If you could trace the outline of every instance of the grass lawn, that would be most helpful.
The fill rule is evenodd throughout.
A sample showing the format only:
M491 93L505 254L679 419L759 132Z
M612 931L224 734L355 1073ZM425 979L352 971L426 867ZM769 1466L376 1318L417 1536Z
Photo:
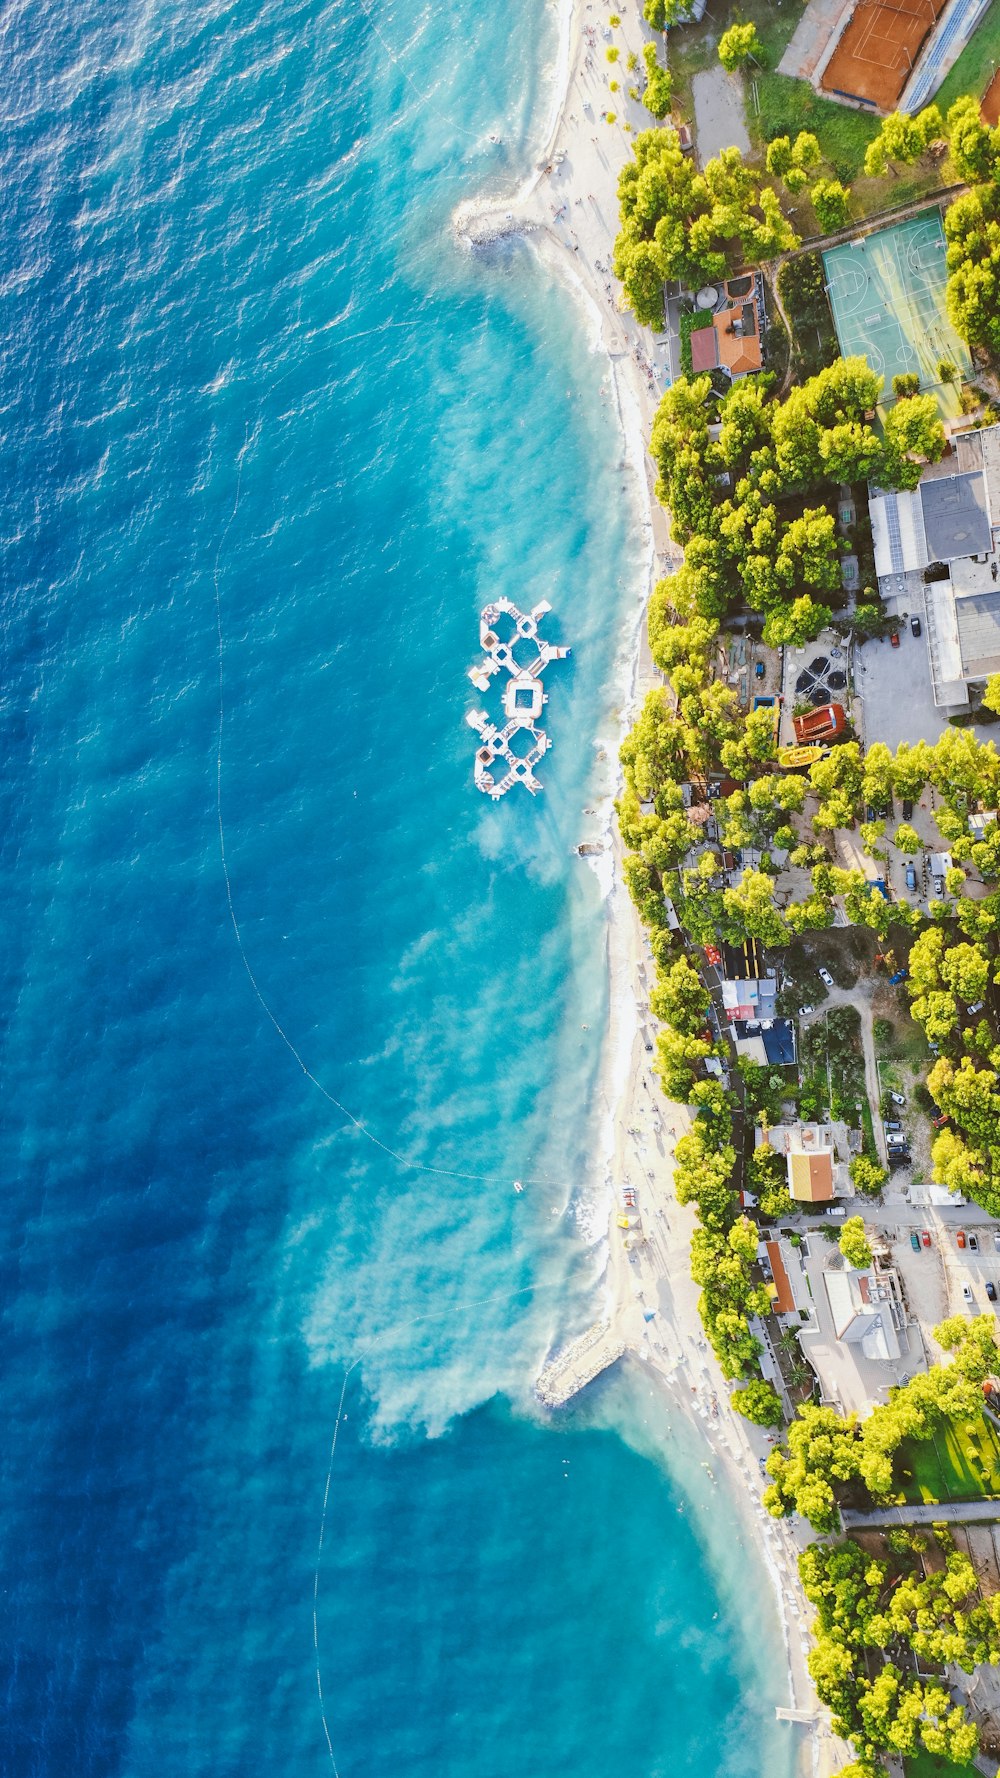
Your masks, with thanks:
M808 81L788 78L775 71L805 7L796 0L777 6L773 0L742 0L697 26L682 26L670 32L668 58L679 113L692 119L691 80L695 73L716 63L718 38L733 21L753 21L764 48L764 69L748 66L745 76L747 125L754 148L760 155L775 136L809 130L817 136L824 156L838 178L847 184L860 175L866 148L881 127L879 118L817 95ZM890 204L905 202L940 183L938 173L927 168L903 169L899 177L867 182L855 195L852 211L858 218ZM1000 37L1000 0L996 1L958 65L960 69L984 33L989 34L995 14ZM803 217L794 219L804 234L817 232L810 207L802 204Z
M751 138L760 150L774 137L787 134L793 137L801 130L812 131L819 141L822 153L842 182L848 183L859 174L867 147L879 130L879 120L867 114L822 98L807 81L788 78L771 70L756 75L759 115L749 104L747 121Z
M977 1768L970 1763L953 1764L922 1749L918 1754L904 1761L905 1778L982 1778Z
M944 112L958 97L966 93L981 97L1000 62L1000 0L993 0L993 4L986 13L934 98Z
M901 1445L897 1462L900 1483L908 1501L932 1503L941 1501L1000 1497L1000 1435L984 1416L981 1420L939 1430L931 1440L907 1440Z

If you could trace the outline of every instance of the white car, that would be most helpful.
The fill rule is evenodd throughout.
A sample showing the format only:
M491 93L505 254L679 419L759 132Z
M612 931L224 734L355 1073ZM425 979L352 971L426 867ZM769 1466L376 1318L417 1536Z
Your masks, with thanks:
M812 1014L816 1010L812 1004L804 1004L799 1007L798 1012L800 1017L804 1017Z
M819 976L826 986L832 988L835 986L833 978L829 971L825 967L820 967L818 971Z
M963 1283L962 1288L963 1299L970 1304L973 1300L973 1294L971 1286L967 1283Z
M902 1107L907 1103L903 1094L893 1091L889 1095L893 1104Z

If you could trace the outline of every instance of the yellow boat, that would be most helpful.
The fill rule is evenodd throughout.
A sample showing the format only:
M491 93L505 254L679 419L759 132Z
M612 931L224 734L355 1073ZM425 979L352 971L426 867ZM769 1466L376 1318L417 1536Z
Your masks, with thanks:
M779 749L777 757L779 765L785 769L806 769L814 763L828 756L830 749L822 744L815 743L801 746L790 746Z

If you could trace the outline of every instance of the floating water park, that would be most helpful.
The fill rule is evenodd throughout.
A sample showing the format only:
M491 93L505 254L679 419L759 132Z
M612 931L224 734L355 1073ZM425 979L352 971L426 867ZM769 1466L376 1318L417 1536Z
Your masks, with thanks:
M469 711L466 720L483 742L475 754L474 776L477 789L497 801L520 782L534 795L543 787L533 771L552 743L539 721L548 698L542 687L542 676L549 663L569 657L570 649L545 642L538 635L538 623L552 608L543 600L525 614L510 600L502 598L483 607L480 619L480 641L485 656L468 674L477 691L488 692L493 679L505 672L509 678L502 695L503 724L494 723L486 710Z

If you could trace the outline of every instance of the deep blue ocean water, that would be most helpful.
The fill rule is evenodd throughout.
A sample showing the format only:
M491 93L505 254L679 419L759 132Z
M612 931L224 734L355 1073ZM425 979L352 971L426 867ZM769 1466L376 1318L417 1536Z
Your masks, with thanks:
M521 249L482 263L458 251L447 226L456 201L521 176L543 123L556 22L524 0L495 9L391 0L376 7L267 0L16 0L3 14L0 248L3 602L3 1237L0 1270L0 1770L14 1778L219 1778L331 1772L317 1696L313 1607L324 1478L345 1365L349 1374L317 1586L319 1665L336 1763L343 1778L557 1772L579 1778L778 1774L789 1756L771 1713L784 1694L770 1598L717 1493L637 1373L610 1381L551 1428L530 1409L530 1383L551 1338L596 1314L603 1204L597 1065L606 998L599 884L571 851L608 776L597 743L614 743L614 659L635 600L640 551L609 398L577 312ZM550 672L545 797L488 805L472 789L468 681L480 605L492 594L553 602L549 631L575 654ZM345 1122L321 1088L348 1107L385 1148ZM233 910L220 858L218 786Z

